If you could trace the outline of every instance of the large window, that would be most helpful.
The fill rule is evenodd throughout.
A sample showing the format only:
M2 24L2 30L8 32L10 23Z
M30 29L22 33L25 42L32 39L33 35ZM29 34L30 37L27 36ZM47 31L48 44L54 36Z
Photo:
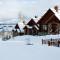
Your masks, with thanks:
M46 31L47 31L47 25L43 25L43 30Z
M48 25L40 25L40 30L41 32L45 31L45 33L48 29Z

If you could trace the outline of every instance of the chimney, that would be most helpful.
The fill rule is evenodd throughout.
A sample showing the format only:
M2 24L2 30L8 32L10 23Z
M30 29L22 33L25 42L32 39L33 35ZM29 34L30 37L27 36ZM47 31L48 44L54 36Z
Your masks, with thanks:
M56 6L58 5L54 6L55 11L58 12L58 6Z
M37 18L37 16L34 17Z

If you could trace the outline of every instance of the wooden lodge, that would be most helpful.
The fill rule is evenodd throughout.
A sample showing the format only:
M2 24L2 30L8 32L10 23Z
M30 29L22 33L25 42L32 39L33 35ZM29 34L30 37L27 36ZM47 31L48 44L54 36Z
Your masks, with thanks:
M35 18L31 18L28 22L28 23L23 24L25 25L23 28L25 36L26 35L42 35L55 34L59 34L60 32L60 17L59 12L60 14L58 7L59 6L55 6L55 7L47 10L47 11L41 18L37 19L38 17L35 16L36 20L33 19ZM17 23L15 27L15 28L17 32L18 28L21 33L21 28L20 30L21 25L20 28ZM36 23L36 21L37 21L37 22Z
M27 25L27 26L24 27L24 34L27 35L38 35L38 32L39 28L35 25L31 27Z
M56 7L53 9L48 9L48 10L41 18L37 23L37 24L39 27L39 34L59 34L60 32L60 19L58 15L58 13L60 12L56 11L58 8L56 10Z
M54 8L48 9L46 13L38 21L37 23L34 21L34 19L31 19L26 25L28 25L29 27L26 26L24 27L24 32L25 34L34 34L37 31L37 33L38 35L47 35L47 34L59 34L60 33L60 18L59 18L59 12L58 11L59 11L57 6L56 6ZM34 26L36 26L38 29L35 28ZM35 31L34 33L32 32ZM33 27L34 27L34 30ZM28 31L28 30L30 30ZM35 30L37 30L35 31Z
M35 21L33 20L35 19L31 19L26 25L24 28L24 34L29 35L38 35L38 31L39 29Z
M33 18L27 23L27 25L32 26L37 25Z
M12 30L13 32L13 36L18 36L20 33L20 29L18 24L16 24L14 30Z

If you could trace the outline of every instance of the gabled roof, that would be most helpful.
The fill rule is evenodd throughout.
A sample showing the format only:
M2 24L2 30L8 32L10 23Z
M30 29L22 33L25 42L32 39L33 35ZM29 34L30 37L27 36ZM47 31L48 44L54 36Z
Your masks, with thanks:
M47 11L41 18L37 23L38 24L42 23L41 24L45 23L45 21L53 18L54 16L59 22L60 20L60 10L59 8L57 13L56 10L53 8L51 8L47 10Z
M25 29L30 28L28 29L36 28L38 31L39 29L36 25L32 26L27 25L22 29Z
M38 30L39 30L38 26L34 25L34 27Z
M50 9L48 9L45 14L41 17L37 23L38 24L42 23L40 24L42 24L47 20L54 14L52 10Z
M26 26L22 23L24 22L19 22L18 24L21 31L22 32L24 32L23 28Z
M25 20L25 24L28 24L29 23L31 19L34 20L35 23L37 23L40 18L40 16L36 18L32 18L31 18L27 20Z
M19 29L19 25L17 24L16 23L15 29Z
M28 29L26 28L32 29L32 26L27 25L22 29Z
M36 25L36 23L33 18L26 24L30 26Z
M38 18L33 18L33 20L37 23L40 19L40 17L36 17Z
M56 10L53 8L51 8L51 9L56 17L60 20L60 10L59 8L57 13Z

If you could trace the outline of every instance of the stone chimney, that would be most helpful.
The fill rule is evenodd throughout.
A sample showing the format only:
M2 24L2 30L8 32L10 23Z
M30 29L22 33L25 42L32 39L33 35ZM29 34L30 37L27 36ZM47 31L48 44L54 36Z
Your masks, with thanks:
M58 6L56 6L58 5L54 6L55 11L58 12Z

